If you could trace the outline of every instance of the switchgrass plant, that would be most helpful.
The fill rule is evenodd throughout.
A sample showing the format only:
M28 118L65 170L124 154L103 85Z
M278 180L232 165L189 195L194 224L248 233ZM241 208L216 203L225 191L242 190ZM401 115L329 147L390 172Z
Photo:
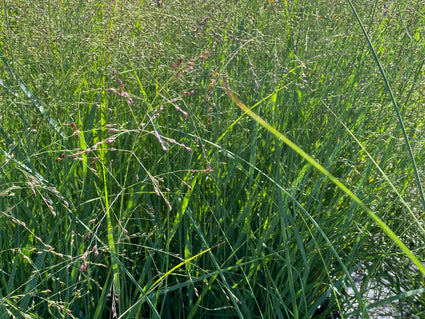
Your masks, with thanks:
M421 317L424 311L423 250L424 238L422 186L424 160L423 137L424 124L423 17L421 4L411 1L369 1L361 4L348 1L73 1L13 1L1 3L0 150L1 154L0 219L0 314L6 318L316 318Z

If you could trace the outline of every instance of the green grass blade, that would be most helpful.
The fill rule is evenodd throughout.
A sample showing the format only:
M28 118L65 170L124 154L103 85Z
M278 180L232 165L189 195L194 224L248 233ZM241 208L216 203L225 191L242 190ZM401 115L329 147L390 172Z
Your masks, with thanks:
M419 175L416 163L410 143L406 131L403 120L396 102L390 85L388 79L387 75L383 69L378 56L371 41L359 16L351 1L352 0L347 0L359 24L366 39L370 49L373 55L375 62L379 69L387 90L392 102L395 111L397 115L398 121L402 131L407 149L408 149L409 154L412 164L417 185L422 202L422 205L425 210L425 199L421 181Z
M60 134L62 138L65 138L65 135L59 127L57 123L53 120L47 112L44 107L33 94L25 84L20 77L17 76L12 70L8 62L6 57L1 53L0 57L5 66L15 79L17 79L18 85L28 98L30 99L40 112L47 120L52 127ZM9 90L10 91L11 91L13 95L13 91Z
M389 227L349 189L320 164L298 146L256 114L235 96L225 82L223 80L221 84L225 87L227 94L232 101L243 111L278 138L280 139L308 162L315 168L323 174L344 192L363 209L390 238L408 257L418 268L425 277L425 266L420 261Z

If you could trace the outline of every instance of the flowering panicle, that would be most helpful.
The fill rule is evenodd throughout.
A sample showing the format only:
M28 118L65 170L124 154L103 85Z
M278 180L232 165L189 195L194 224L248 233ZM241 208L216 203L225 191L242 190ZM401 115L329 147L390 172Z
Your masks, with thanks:
M113 88L109 88L105 91L115 94L119 97L126 98L127 103L130 105L134 104L132 99L127 92L124 91L124 85L122 79L119 78L117 74L116 76L116 81L117 81L119 85L119 89L117 92L117 90ZM113 75L115 75L115 71L114 70Z

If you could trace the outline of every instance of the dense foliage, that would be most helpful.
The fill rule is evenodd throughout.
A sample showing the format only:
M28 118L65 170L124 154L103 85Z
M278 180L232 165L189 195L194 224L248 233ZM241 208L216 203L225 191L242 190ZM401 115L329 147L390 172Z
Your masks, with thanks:
M226 93L225 82L240 100L329 170L382 219L420 260L425 259L422 190L414 171L423 179L425 163L424 60L425 15L420 1L354 1L360 24L348 1L221 1L198 1L13 0L0 3L0 317L5 318L327 318L364 318L384 311L387 316L420 316L425 312L423 275L361 207L289 146L240 111ZM376 53L375 59L363 31L367 34ZM402 122L410 145L403 136Z

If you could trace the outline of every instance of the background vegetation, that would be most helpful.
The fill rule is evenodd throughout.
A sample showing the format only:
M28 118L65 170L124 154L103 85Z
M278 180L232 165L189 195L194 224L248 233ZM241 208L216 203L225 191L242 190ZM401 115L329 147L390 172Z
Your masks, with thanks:
M287 145L240 111L226 93L223 83L227 83L237 97L265 120L308 153L348 187L389 226L420 260L424 260L424 205L408 149L389 92L371 50L348 1L174 1L84 1L14 0L1 2L0 123L0 317L9 318L319 318L368 318L385 311L385 316L420 318L425 310L423 275L356 203ZM354 1L354 5L385 72L406 129L420 178L424 176L424 90L425 86L424 53L425 13L420 1L375 1Z

